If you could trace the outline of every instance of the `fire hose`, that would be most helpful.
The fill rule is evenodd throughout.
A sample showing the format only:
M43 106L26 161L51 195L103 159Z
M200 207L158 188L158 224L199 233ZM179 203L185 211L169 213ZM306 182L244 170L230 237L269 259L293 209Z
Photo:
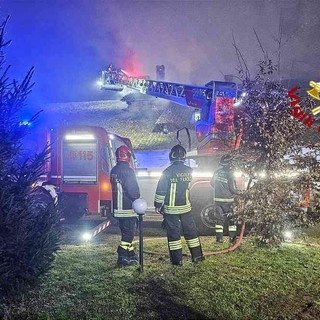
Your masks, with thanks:
M240 233L238 239L237 237L237 241L230 247L223 249L215 251L204 252L203 255L206 256L210 256L214 255L223 254L234 251L240 246L243 239L245 228L245 223L246 222L242 221ZM143 253L149 254L152 255L159 255L163 256L163 255L167 256L170 254L162 252L143 251ZM251 178L247 186L247 190L250 188L251 182ZM154 240L156 239L154 238L148 238L150 239L145 239L145 241ZM192 256L189 254L183 254L183 256ZM242 201L241 207L244 208L244 204Z
M203 255L205 256L209 256L227 253L236 250L240 245L243 239L243 237L245 229L245 223L243 222L241 226L241 228L239 236L236 242L230 247L223 249L215 251L204 252ZM168 256L170 255L166 252L158 252L148 251L144 250L143 253L160 256ZM161 237L163 238L152 238L144 239L144 241L150 241L155 240L166 239L166 237ZM188 254L184 253L183 256L190 256L192 255ZM134 243L138 242L139 241L134 241Z

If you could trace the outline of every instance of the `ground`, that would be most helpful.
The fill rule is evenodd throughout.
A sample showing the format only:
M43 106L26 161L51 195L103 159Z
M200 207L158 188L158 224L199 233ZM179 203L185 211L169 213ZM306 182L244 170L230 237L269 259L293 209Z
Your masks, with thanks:
M30 297L26 298L25 304L15 309L15 313L19 314L18 319L177 319L251 319L319 319L320 311L320 239L309 238L286 244L277 249L263 249L253 246L251 239L246 239L237 251L226 254L207 257L205 261L197 264L191 263L190 258L185 255L183 267L171 267L167 255L155 255L145 254L144 272L140 273L135 266L119 270L116 265L116 249L120 238L117 228L112 228L101 234L91 243L82 243L79 239L80 234L79 229L70 228L64 244L58 254L51 271L43 280L40 290L32 293ZM167 243L161 228L150 228L148 224L145 233L145 250L167 253ZM205 251L219 249L211 237L200 237ZM184 253L189 253L185 246Z

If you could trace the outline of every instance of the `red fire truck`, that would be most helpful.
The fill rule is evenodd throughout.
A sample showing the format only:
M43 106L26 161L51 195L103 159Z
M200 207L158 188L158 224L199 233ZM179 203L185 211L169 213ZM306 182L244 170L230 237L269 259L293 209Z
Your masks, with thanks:
M120 145L125 145L132 149L130 140L108 132L103 127L83 126L66 126L49 130L45 136L47 137L46 141L51 147L51 153L48 161L46 165L46 173L42 178L42 187L51 193L53 185L57 189L59 207L62 211L63 215L66 219L74 220L86 214L98 214L105 216L111 212L111 200L112 198L110 180L110 170L116 164L115 151ZM42 150L45 143L38 141L37 150Z
M197 86L177 83L167 82L160 80L151 80L145 77L132 77L125 71L121 69L116 69L111 65L101 73L100 82L101 89L121 91L125 87L137 90L141 93L172 101L181 105L193 108L195 111L200 113L199 119L195 123L195 129L198 141L196 153L189 154L189 158L193 158L197 165L194 171L194 177L190 189L190 195L193 206L194 217L199 229L202 233L211 232L208 228L213 226L205 209L208 205L212 204L213 194L213 190L210 184L211 175L217 166L220 158L224 154L238 148L241 137L241 133L236 134L235 123L234 105L237 97L237 88L236 83L230 82L212 81L203 86Z

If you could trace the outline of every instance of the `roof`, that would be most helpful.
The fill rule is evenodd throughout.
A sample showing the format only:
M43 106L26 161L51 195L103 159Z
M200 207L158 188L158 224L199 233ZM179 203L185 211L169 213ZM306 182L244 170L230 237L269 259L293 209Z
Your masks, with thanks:
M39 119L44 122L49 126L66 125L91 125L100 126L104 128L108 131L130 139L135 150L162 150L169 149L178 142L176 139L176 131L185 127L189 128L193 146L196 141L196 136L192 125L190 125L190 121L193 110L161 99L153 98L149 99L135 99L133 103L128 107L127 102L117 100L99 101L74 102L70 103L55 103L42 106L43 112ZM187 135L182 132L181 137L184 146L188 147Z

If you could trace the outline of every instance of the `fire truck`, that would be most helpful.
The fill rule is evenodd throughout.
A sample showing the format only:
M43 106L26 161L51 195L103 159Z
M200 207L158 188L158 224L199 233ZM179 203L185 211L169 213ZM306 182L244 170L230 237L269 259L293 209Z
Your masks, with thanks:
M41 180L39 183L41 192L46 192L50 193L51 197L57 201L59 208L62 212L62 216L67 220L74 221L85 215L95 215L108 216L111 212L111 201L112 197L110 181L110 172L112 167L116 164L115 151L119 146L124 145L132 149L130 140L115 134L108 132L102 127L86 126L62 126L53 129L38 128L36 134L37 140L30 142L33 150L41 151L47 143L50 147L50 151L49 158L45 166L45 175L41 176ZM46 141L40 141L39 137L45 137Z
M209 232L208 228L212 228L214 223L211 219L206 209L212 203L213 197L213 191L210 185L210 181L213 171L215 170L222 155L239 147L241 136L241 131L236 135L234 106L237 95L237 88L236 83L230 82L212 81L203 86L197 86L170 82L166 82L161 80L151 80L147 77L132 77L124 70L115 68L110 64L107 69L102 72L100 79L100 87L104 90L114 90L121 91L126 87L139 91L140 93L168 100L184 106L193 108L200 113L200 117L195 123L195 129L198 141L197 150L188 152L188 159L192 158L196 164L193 180L190 189L190 195L192 203L194 216L199 230L203 233Z

